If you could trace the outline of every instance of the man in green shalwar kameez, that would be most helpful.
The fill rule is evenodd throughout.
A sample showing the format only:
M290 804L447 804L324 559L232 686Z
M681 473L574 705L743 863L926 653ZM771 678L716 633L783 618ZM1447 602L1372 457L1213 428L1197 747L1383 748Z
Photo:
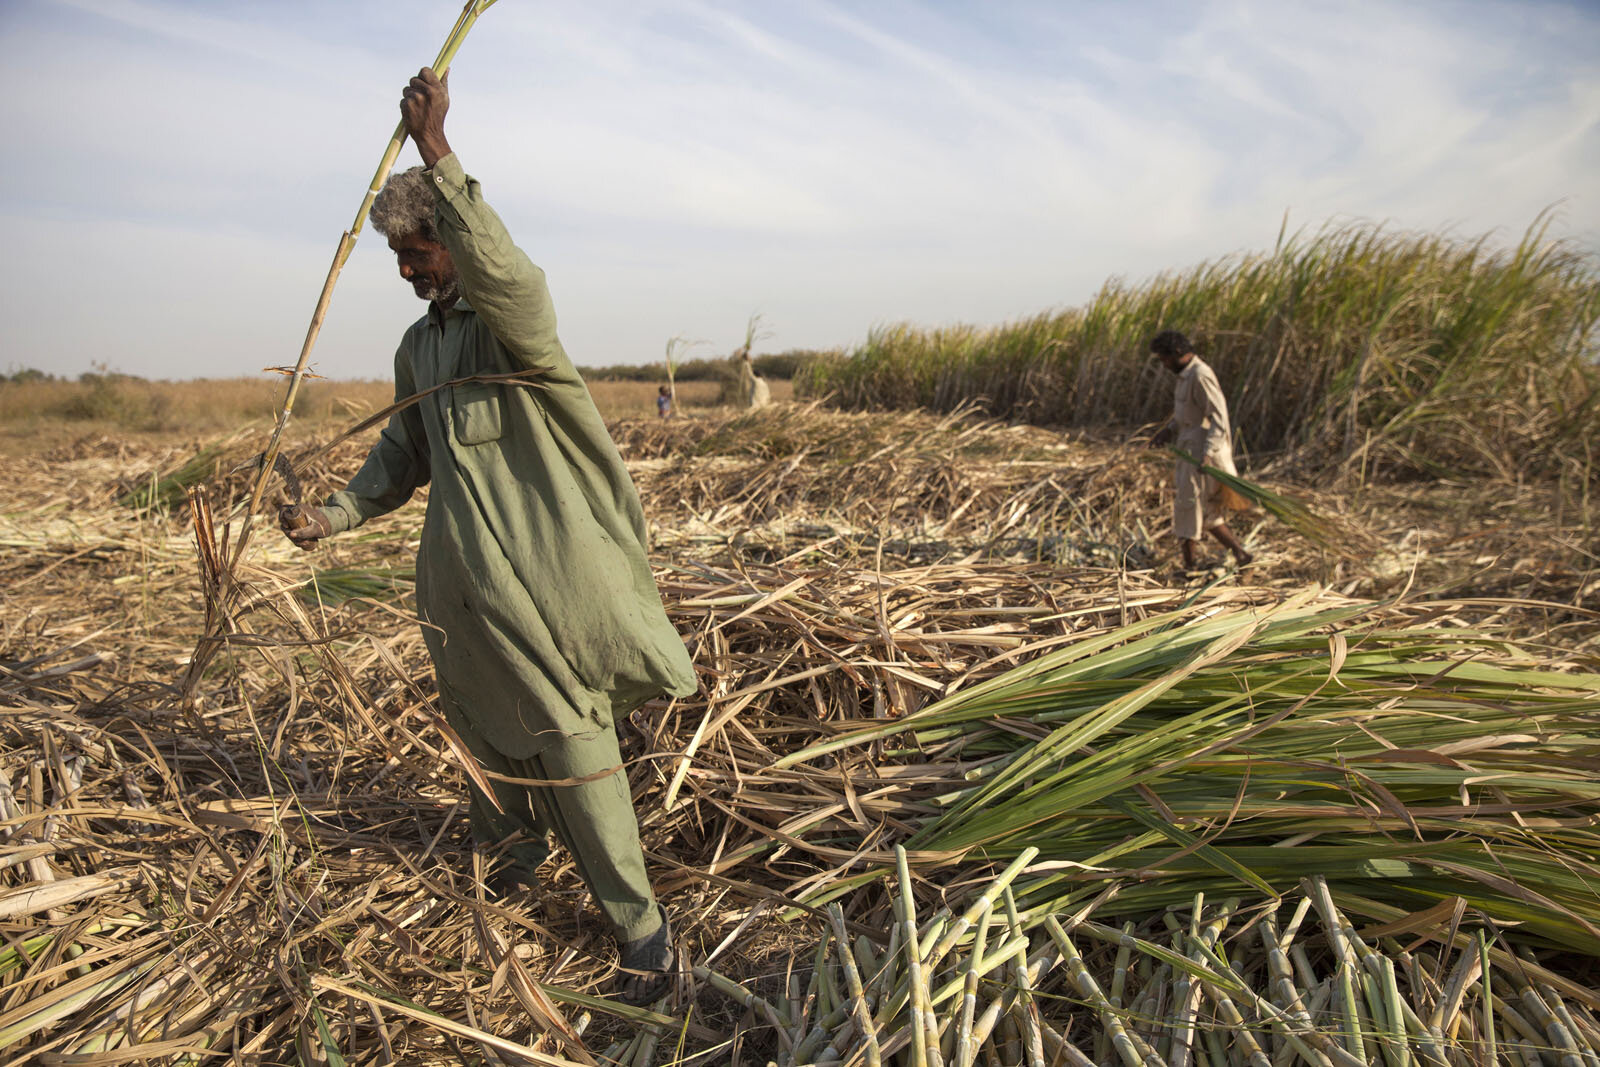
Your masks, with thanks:
M425 165L394 176L374 204L371 222L387 237L403 276L430 307L406 332L394 359L397 400L469 377L525 372L518 383L474 382L447 385L395 414L348 487L283 527L304 547L402 506L421 485L431 484L417 564L417 598L447 720L492 775L544 782L594 778L557 787L493 780L501 812L473 789L473 827L479 839L492 844L520 830L529 840L511 851L514 879L527 882L548 853L544 835L558 833L622 946L623 999L644 1003L664 992L672 959L669 928L648 881L626 777L621 764L614 723L651 697L694 692L697 683L683 643L665 615L646 557L647 534L637 493L582 380L562 349L543 273L514 243L448 145L442 129L449 93L427 68L404 90L401 115Z

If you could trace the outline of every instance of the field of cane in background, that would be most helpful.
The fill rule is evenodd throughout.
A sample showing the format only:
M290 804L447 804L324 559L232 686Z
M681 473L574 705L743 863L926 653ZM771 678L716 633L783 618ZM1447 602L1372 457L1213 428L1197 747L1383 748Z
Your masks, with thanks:
M1595 326L1600 320L1600 276L1593 253L1547 238L1537 222L1514 249L1502 251L1487 237L1469 240L1354 223L1283 238L1272 251L1232 256L1134 285L1114 278L1088 305L993 328L888 326L878 329L850 358L816 361L796 381L802 396L832 395L843 406L951 409L974 403L998 418L1067 427L1137 426L1169 415L1169 381L1145 348L1158 330L1178 327L1198 341L1228 394L1237 447L1244 456L1285 457L1319 472L1353 471L1377 476L1478 477L1564 476L1575 483L1594 479L1593 442L1600 433Z

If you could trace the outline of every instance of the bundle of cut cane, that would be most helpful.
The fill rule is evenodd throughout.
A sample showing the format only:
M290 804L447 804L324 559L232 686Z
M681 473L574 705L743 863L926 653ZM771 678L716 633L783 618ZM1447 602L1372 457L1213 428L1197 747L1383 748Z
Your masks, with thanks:
M1221 484L1229 509L1238 510L1253 503L1308 540L1336 556L1353 561L1369 560L1382 546L1371 533L1359 525L1314 509L1296 497L1275 492L1232 473L1202 462L1182 449L1174 447L1167 449L1177 458L1195 466Z
M1560 993L1522 958L1493 949L1483 930L1459 929L1443 944L1410 948L1396 938L1403 930L1358 932L1318 878L1304 882L1298 900L1243 911L1234 899L1209 908L1202 893L1139 927L1095 922L1088 907L1069 915L1019 911L1009 885L1033 857L1031 850L1012 864L958 916L944 909L918 923L905 851L898 850L898 918L887 946L880 949L861 936L851 943L840 907L829 905L830 929L818 946L808 981L794 977L786 994L771 1001L705 967L696 970L701 979L743 1004L775 1031L782 1064L850 1064L972 1067L977 1064L1211 1067L1302 1063L1320 1067L1419 1064L1434 1067L1487 1063L1592 1063L1600 1044L1600 1026L1590 1002Z
M914 827L904 843L915 851L956 857L972 850L1002 862L1030 845L1071 866L1017 885L1029 907L1070 910L1125 874L1138 879L1123 890L1122 905L1156 911L1205 890L1221 897L1245 891L1271 898L1311 873L1327 875L1341 904L1379 922L1455 897L1518 929L1520 938L1600 956L1600 727L1600 675L1534 669L1530 651L1471 631L1419 624L1358 623L1371 607L1320 608L1303 595L1266 610L1167 613L1063 647L897 720L852 726L835 738L774 761L776 771L894 737L914 743L919 763L961 765L960 773L898 794L890 815ZM831 882L808 901L818 906L882 875L884 865ZM870 772L864 753L852 754L852 773Z

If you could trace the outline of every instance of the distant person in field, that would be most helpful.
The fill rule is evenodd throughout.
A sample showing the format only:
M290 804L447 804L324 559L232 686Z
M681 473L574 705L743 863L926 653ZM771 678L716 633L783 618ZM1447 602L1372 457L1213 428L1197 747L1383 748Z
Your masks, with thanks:
M375 201L370 218L396 255L400 275L429 307L404 334L395 358L396 399L429 393L394 415L349 486L309 512L308 526L280 519L292 541L303 548L401 507L422 485L431 485L417 563L417 600L446 718L481 764L494 778L499 810L473 787L470 819L480 847L524 835L506 849L511 863L495 872L498 889L533 883L556 833L619 940L623 1000L647 1004L666 991L674 958L669 927L648 878L614 724L647 700L664 694L687 695L698 687L685 645L665 614L646 556L646 527L635 488L582 380L559 342L544 274L513 241L445 139L448 88L426 67L404 89L400 112L425 165L394 175ZM461 379L523 371L532 387Z
M737 365L736 372L738 377L737 392L740 406L746 410L754 410L768 406L771 402L771 394L769 385L765 380L754 372L751 356L747 346L742 346L735 354Z
M670 388L666 385L660 385L656 399L659 418L664 420L670 417L672 413L672 396Z
M1156 448L1173 441L1177 447L1205 464L1233 475L1236 471L1232 457L1231 430L1226 400L1213 370L1196 353L1188 338L1176 330L1166 330L1153 337L1149 348L1176 377L1173 418L1150 440ZM1193 570L1196 565L1196 544L1206 531L1231 552L1241 567L1253 560L1226 524L1226 494L1221 483L1182 458L1175 464L1176 494L1173 517L1173 533L1180 541L1184 569Z

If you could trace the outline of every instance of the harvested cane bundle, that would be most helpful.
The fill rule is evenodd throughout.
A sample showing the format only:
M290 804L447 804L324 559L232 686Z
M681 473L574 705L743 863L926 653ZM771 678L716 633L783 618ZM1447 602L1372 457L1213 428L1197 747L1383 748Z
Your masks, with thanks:
M1600 1023L1593 991L1559 989L1536 963L1494 945L1494 935L1468 920L1443 938L1403 942L1414 931L1403 923L1360 929L1332 901L1325 881L1306 879L1295 894L1261 908L1242 909L1237 898L1211 904L1201 892L1137 924L1097 922L1092 905L1069 914L1016 908L1010 885L1034 853L1019 857L957 917L944 907L918 923L902 848L898 922L886 947L847 936L842 909L833 904L804 997L767 999L704 966L695 970L703 982L749 1007L774 1030L785 1064L1018 1065L1121 1063L1126 1067L1303 1063L1321 1067L1415 1063L1439 1067L1500 1062L1589 1064L1600 1049Z
M1223 485L1225 506L1231 510L1244 510L1253 502L1299 534L1329 552L1349 561L1369 561L1382 545L1364 528L1336 517L1317 512L1298 499L1278 493L1198 460L1183 449L1172 447L1168 450L1179 459L1194 465Z
M1600 758L1600 676L1533 669L1534 654L1469 632L1412 624L1354 626L1370 607L1319 608L1302 596L1267 610L1167 613L1064 647L893 721L860 726L774 762L775 771L890 737L912 742L917 763L954 768L949 776L901 791L887 815L908 825L907 846L930 858L980 853L999 862L1035 847L1061 868L1016 883L1017 897L1032 910L1067 911L1115 885L1118 912L1137 919L1191 896L1197 889L1270 901L1306 876L1322 875L1340 909L1383 923L1451 899L1515 930L1505 936L1524 947L1600 954L1600 787L1591 771ZM887 873L877 870L833 880L806 899L814 905L837 899Z

